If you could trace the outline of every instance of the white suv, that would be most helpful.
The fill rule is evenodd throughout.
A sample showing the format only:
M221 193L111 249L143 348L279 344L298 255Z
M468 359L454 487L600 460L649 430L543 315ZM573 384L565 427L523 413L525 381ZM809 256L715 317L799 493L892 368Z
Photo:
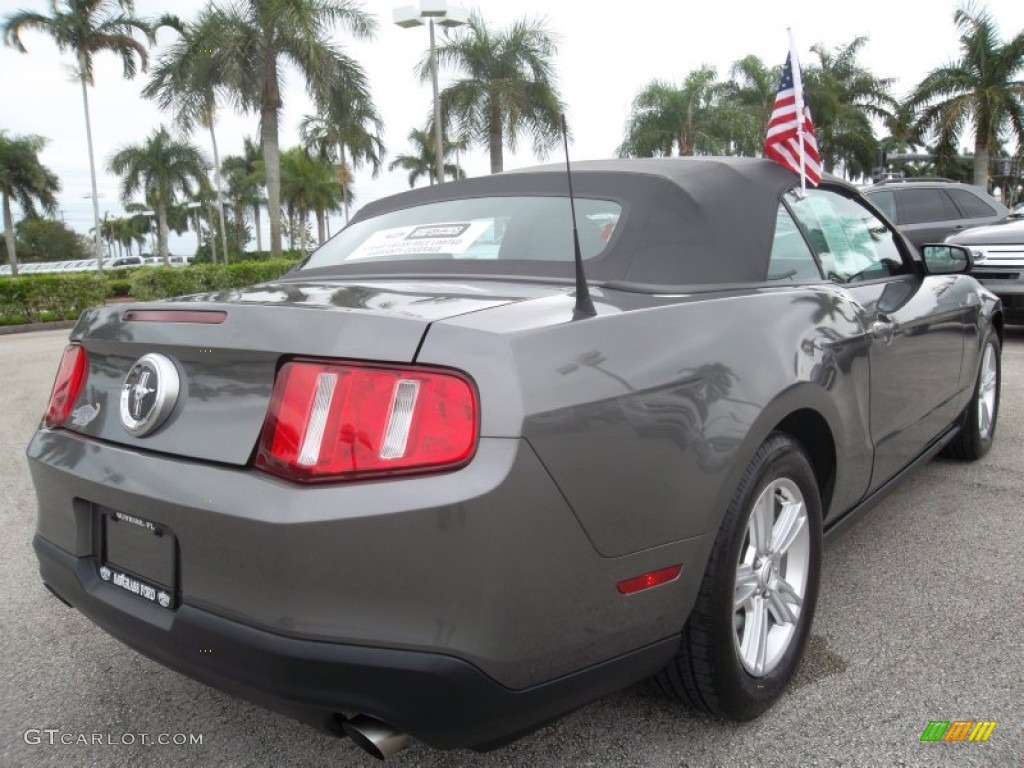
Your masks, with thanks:
M1024 323L1024 212L1013 214L994 224L964 230L947 238L947 242L968 247L972 253L974 264L971 274L1002 299L1004 307L1004 316L1007 322Z

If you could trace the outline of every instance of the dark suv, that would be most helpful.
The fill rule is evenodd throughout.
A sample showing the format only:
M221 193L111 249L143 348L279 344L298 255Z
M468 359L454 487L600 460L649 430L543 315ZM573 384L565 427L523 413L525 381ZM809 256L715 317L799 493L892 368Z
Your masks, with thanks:
M961 230L998 221L1009 213L1008 209L978 187L945 179L922 178L914 179L886 180L861 191L889 217L917 248L926 243L941 243L948 236Z

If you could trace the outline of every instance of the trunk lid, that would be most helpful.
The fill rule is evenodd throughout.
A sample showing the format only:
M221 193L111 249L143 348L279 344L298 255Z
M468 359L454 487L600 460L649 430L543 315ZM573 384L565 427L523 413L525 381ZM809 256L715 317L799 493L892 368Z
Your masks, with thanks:
M430 323L472 312L563 292L565 287L473 281L454 282L397 280L369 282L341 281L283 282L144 304L132 303L92 310L83 315L70 337L84 345L89 359L88 376L67 427L79 433L128 446L207 461L243 466L250 460L265 419L277 369L282 357L304 356L397 363L412 363ZM179 393L169 417L151 433L136 437L122 424L121 403L125 379L137 360L153 352L172 361L179 380ZM133 310L159 310L188 320L187 312L223 312L221 323L131 319Z

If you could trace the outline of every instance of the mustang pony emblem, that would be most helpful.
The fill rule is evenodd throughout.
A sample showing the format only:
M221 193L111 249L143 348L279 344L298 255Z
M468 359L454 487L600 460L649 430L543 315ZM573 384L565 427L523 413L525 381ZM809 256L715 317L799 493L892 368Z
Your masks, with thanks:
M158 353L150 353L136 361L129 371L122 384L120 402L120 416L122 424L129 433L137 437L142 437L156 430L172 414L179 395L180 381L177 368L170 358Z
M71 421L74 426L79 427L85 427L90 423L99 415L102 405L98 403L95 405L86 404L75 409L72 413Z
M152 375L151 371L147 369L142 371L140 377L132 388L129 401L132 415L136 420L142 418L142 403L147 395L156 391L156 387L148 387L146 386Z

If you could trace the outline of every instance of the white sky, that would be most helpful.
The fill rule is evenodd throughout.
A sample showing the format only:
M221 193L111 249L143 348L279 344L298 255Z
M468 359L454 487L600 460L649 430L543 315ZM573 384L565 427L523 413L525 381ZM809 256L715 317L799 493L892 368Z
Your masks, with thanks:
M786 26L792 26L803 66L812 62L810 47L818 42L832 49L862 34L869 37L860 61L878 76L896 78L894 95L903 96L930 70L959 56L958 36L951 20L958 0L857 0L853 2L735 0L720 2L646 0L618 3L548 0L464 0L465 7L479 10L491 26L505 26L518 17L545 18L559 42L555 68L574 138L570 151L574 160L611 157L621 141L632 98L654 77L680 83L687 72L706 63L716 66L725 78L733 61L753 53L769 64L782 64L787 50ZM41 158L63 181L60 203L66 223L84 233L92 226L88 163L80 87L71 80L71 56L61 55L47 36L30 32L23 37L29 54L0 44L0 127L14 134L40 134L51 140ZM411 150L405 141L410 128L423 126L431 106L430 82L420 83L413 70L429 46L426 28L404 29L392 24L392 9L414 0L363 0L362 7L377 18L379 30L373 42L356 42L339 32L338 39L368 72L374 99L385 123L388 159ZM100 214L120 215L123 211L116 178L105 172L106 158L124 145L138 143L168 117L139 95L147 76L123 80L119 58L104 52L95 56L95 84L89 95L99 179ZM286 73L280 141L283 148L298 143L298 122L313 109L296 71ZM242 152L242 136L258 136L258 117L224 110L217 130L221 157ZM365 169L356 175L356 206L408 188L407 173L385 171L374 181ZM987 4L1005 40L1024 28L1024 1L989 0ZM206 0L136 0L136 15L151 18L168 11L190 20ZM471 177L489 172L487 152L477 147L459 160ZM49 0L0 0L0 19L19 8L48 13ZM515 156L505 151L506 170L537 163L526 142ZM194 237L171 238L173 252L192 252ZM208 135L200 132L192 139L209 154ZM173 40L173 31L162 30L159 42ZM340 226L340 217L333 217L332 232ZM441 88L449 79L442 69Z

